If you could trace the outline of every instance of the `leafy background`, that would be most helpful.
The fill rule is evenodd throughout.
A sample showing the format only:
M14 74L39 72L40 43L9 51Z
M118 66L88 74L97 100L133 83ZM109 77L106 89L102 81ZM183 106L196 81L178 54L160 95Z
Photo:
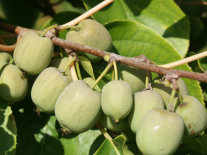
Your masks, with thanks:
M203 51L207 49L206 39L207 9L205 6L188 4L188 0L115 0L114 3L94 14L93 18L106 26L112 36L113 44L112 52L131 57L143 54L157 64L163 64L178 60L183 58ZM30 91L23 101L10 106L2 100L0 104L0 154L13 154L22 155L27 154L54 155L58 154L63 155L77 155L95 154L99 155L112 154L141 154L137 148L131 133L110 133L114 139L113 141L115 145L101 135L100 131L95 128L80 134L63 135L60 130L60 127L56 120L55 116L41 113L40 116L35 112L35 107L31 100ZM73 19L100 2L101 0L41 0L30 0L32 1L22 0L17 1L9 0L0 0L0 19L9 23L39 30L54 24L63 24ZM183 143L175 154L194 154L198 155L203 154L207 154L207 135L205 133L197 137L187 137L183 139ZM207 100L207 85L194 80L184 79L187 85L191 95L196 97L204 104ZM87 76L91 75L97 77L103 70L106 64L103 62L98 63L92 70L90 64L87 60L83 59L82 63L83 75ZM203 58L188 65L183 65L176 68L190 71L204 72L207 68L207 59ZM99 85L101 87L111 79L111 75L107 74ZM65 38L66 30L59 34L60 38ZM31 87L36 77L29 77ZM0 31L0 35L6 32ZM13 42L9 39L8 43Z

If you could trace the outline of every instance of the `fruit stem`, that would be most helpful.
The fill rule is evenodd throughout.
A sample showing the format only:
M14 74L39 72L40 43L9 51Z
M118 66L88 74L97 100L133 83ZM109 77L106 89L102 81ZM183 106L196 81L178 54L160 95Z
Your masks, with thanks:
M77 31L81 30L80 29L80 27L71 25L66 25L68 26L62 27L63 28L57 30L61 31L64 30L69 29Z
M174 100L177 90L176 89L172 89L171 95L170 98L170 103L168 105L167 109L171 112L173 112L175 107L174 106L174 102L173 104ZM176 102L175 103L176 105Z
M70 69L71 76L73 81L77 81L78 80L77 74L76 74L75 66L74 66L74 61L71 60L74 60L74 57L71 56L71 55L69 55L69 62L71 62L69 66ZM71 61L72 61L72 62Z
M179 104L181 104L182 106L183 102L183 98L179 90L178 92Z
M117 68L116 61L113 61L113 64L115 76L115 80L118 80L118 73Z
M100 130L104 137L109 140L112 141L112 138L111 137L103 127L99 122L97 124L96 122L96 127Z
M42 32L40 36L43 37L49 30L54 29L58 27L57 25L54 25L50 26L44 29Z
M68 59L68 64L66 66L63 71L64 74L70 66L76 59L75 57L70 57L72 58L68 57L69 61Z
M97 124L96 122L96 127L100 130L104 137L109 140L109 141L114 148L116 152L117 155L120 155L119 150L118 152L117 148L114 143L112 138L111 137L99 122Z
M148 88L149 82L150 80L149 76L149 72L147 71L146 70L146 75L145 84L145 88Z
M79 80L82 80L81 72L80 71L79 62L77 61L76 60L75 65L78 77Z
M112 68L112 80L115 80L115 75L114 68Z
M110 62L109 64L108 62L108 64L104 70L101 74L96 80L94 84L92 86L93 89L97 84L103 77L108 71L112 66L114 64Z

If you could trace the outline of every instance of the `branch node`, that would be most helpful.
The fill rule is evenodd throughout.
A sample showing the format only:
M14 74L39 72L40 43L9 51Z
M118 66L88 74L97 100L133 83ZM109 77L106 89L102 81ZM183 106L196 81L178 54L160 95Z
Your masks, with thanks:
M67 54L72 56L73 51L70 49L65 48L65 50Z
M110 55L109 62L113 63L111 62L115 61L117 62L120 61L119 57L115 54L113 53L108 54Z
M144 62L148 64L153 64L145 55L142 55L134 57L137 59L135 60L138 60L140 62Z
M178 88L176 80L177 81L179 77L177 74L169 73L165 76L165 79L171 82L172 84L172 89L177 90Z

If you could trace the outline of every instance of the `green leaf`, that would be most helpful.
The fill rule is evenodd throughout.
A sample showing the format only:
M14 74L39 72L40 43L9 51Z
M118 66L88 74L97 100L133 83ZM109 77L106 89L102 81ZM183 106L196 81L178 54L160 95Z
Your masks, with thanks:
M64 12L65 11L69 11L73 12L82 13L80 14L84 13L85 10L83 8L79 7L75 7L70 3L72 2L67 1L63 1L58 5L53 6L54 11L57 13Z
M98 148L101 144L103 142L104 138L99 130L88 130L88 131L78 134L70 134L66 136L60 138L60 140L62 144L65 151L65 155L90 155L94 153Z
M188 153L192 155L194 154L199 155L203 155L207 154L207 135L205 134L203 135L202 135L198 137L184 137L183 140L182 147L180 147L180 149L174 154L179 155L181 154L182 151L182 154L186 154Z
M199 60L202 68L203 70L207 71L207 57L203 57L205 58L202 58ZM203 47L202 48L199 52L202 52L207 51L207 42L206 45Z
M190 28L188 19L186 16L176 4L173 0L116 0L112 4L105 8L99 11L93 15L94 18L103 24L122 19L130 19L139 23L146 25L147 27L161 36L177 50L179 54L183 57L186 55L189 45L189 38ZM95 0L97 1L89 0L83 0L85 5L86 9L89 9L101 2L101 0Z
M78 59L84 70L94 79L95 79L95 78L92 65L90 61L90 60L83 56L78 56Z
M124 137L125 136L120 135L122 136L117 136L116 138L111 141L107 139L104 141L100 148L96 151L94 155L107 155L105 154L112 155L133 155L133 154L127 147L125 141L126 141Z
M56 117L51 115L46 125L41 129L40 128L40 132L36 134L35 132L34 136L36 140L36 141L40 143L41 153L44 154L50 154L50 155L54 154L54 155L58 154L62 154L64 151L62 146L59 140L59 137L55 126L56 122Z
M123 21L118 21L112 22L106 25L106 26L111 34L113 42L113 52L115 52L121 55L132 57L134 56L138 56L142 54L157 64L163 64L172 62L181 59L181 57L171 45L165 40L156 33L155 33L150 29L144 25L130 20L121 20ZM190 95L194 96L204 104L203 99L202 91L201 89L198 81L189 79L184 79L189 90ZM181 70L192 71L189 66L186 64L175 68Z
M54 18L49 20L41 29L42 30L50 26L57 24L57 25L61 25L66 23L72 20L80 15L81 14L76 12L72 12L66 11L68 12L62 12L55 15ZM65 38L67 31L65 30L66 31L61 31L58 33L60 38L62 39L66 39Z
M16 146L17 142L16 141L17 133L16 124L13 116L12 113L11 107L6 103L4 101L0 101L1 102L0 105L0 153L7 155L13 155L15 154Z

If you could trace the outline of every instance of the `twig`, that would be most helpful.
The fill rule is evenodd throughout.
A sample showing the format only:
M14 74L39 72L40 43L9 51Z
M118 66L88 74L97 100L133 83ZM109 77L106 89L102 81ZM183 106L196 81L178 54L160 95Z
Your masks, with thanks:
M185 58L181 60L176 61L168 64L160 65L158 66L166 68L171 68L179 66L183 64L185 64L199 59L207 56L207 51L205 51L203 52L198 54Z
M164 68L153 64L149 64L140 60L139 58L133 57L134 58L129 57L121 56L117 54L111 53L93 48L83 45L64 40L54 36L53 34L47 33L47 35L46 36L52 40L53 44L54 44L61 47L73 50L74 51L79 51L87 53L104 58L105 55L110 55L110 57L113 57L113 60L118 61L122 63L126 64L133 67L142 69L147 71L154 72L161 75L166 75L170 73L178 75L178 77L188 78L196 80L207 83L207 74L203 73L192 72L180 70ZM21 34L26 33L24 32L29 30L24 28L11 26L10 25L3 23L5 24L0 23L0 29L2 29L6 30L10 32L23 33Z
M1 34L0 39L6 39L13 38L17 37L17 34L10 34L6 35L2 35Z
M4 45L0 44L0 50L9 52L13 52L16 46L16 44L12 45Z
M113 2L115 0L104 0L104 1L100 3L91 9L86 12L80 16L69 22L65 24L59 26L58 29L59 30L65 30L64 28L69 26L71 25L75 25L82 21L83 20L89 17L101 9Z
M170 69L157 66L152 64L148 64L144 62L140 61L140 59L127 57L122 56L112 53L111 54L108 52L96 49L83 45L60 39L61 38L53 37L52 40L55 45L71 49L75 51L79 51L87 53L101 57L103 57L108 54L113 55L113 56L115 60L128 65L131 66L145 70L152 72L154 72L162 75L166 75L170 73L175 74L177 74L179 77L188 78L201 81L202 82L207 82L207 75L203 73L190 72L186 71L178 70L174 69Z

